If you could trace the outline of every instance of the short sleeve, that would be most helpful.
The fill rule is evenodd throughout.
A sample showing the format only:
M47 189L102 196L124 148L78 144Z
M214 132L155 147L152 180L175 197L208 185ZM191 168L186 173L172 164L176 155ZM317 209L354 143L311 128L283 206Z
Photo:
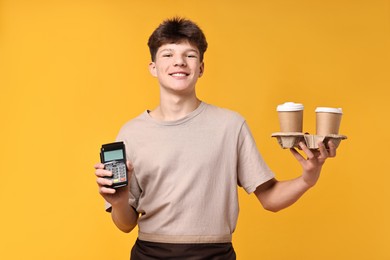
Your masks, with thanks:
M254 192L258 186L262 184L275 177L274 173L270 169L265 162L259 152L254 139L246 122L244 122L242 126L239 134L238 143L238 163L237 167L238 181L238 185L244 188L244 189L248 194Z

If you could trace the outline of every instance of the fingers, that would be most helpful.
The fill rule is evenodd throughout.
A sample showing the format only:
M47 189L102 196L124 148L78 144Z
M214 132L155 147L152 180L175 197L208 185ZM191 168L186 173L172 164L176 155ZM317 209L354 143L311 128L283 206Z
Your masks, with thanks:
M114 189L102 186L103 187L99 187L99 193L103 195L106 194L115 194L116 192L116 190Z
M325 143L319 142L318 144L320 155L319 157L324 158L330 157L329 156L328 152L327 150L324 144Z
M329 140L327 144L328 144L328 150L325 145L325 144L321 142L319 143L318 144L319 149L320 153L320 158L321 158L325 159L329 157L329 158L334 157L336 156L336 152L337 148L335 144L330 140Z
M311 150L307 147L305 143L301 142L300 141L299 145L302 150L303 150L306 155L308 160L310 160L314 158L316 158L316 154L315 150Z
M109 195L114 194L118 191L110 187L113 183L111 179L106 177L110 177L112 176L112 172L104 169L104 164L100 163L94 164L97 185L98 183L99 193L106 199L111 198L111 196L106 196ZM132 164L128 161L127 162L128 174L133 171L134 168ZM119 192L118 195L119 197Z
M96 179L97 184L100 186L111 186L113 184L112 180L107 178L102 178L100 177Z
M303 162L307 160L309 160L317 158L319 153L317 150L312 150L308 148L304 142L301 142L297 145L303 150L307 157L307 159L304 158L298 151L293 148L290 149L290 150L294 156L298 161Z
M297 151L293 148L290 148L290 150L294 157L300 162L304 162L305 160L305 158Z
M94 166L95 170L95 175L98 177L108 177L112 176L112 172L104 169L104 164L100 163L99 163Z
M104 169L104 164L100 163L98 163L94 165L94 168L97 169Z
M336 155L336 148L337 148L335 144L334 144L330 139L328 143L329 151L329 157L335 157Z
M95 170L95 175L99 177L112 176L112 173L110 171L104 170L104 164L100 163L98 163L94 165ZM126 163L128 171L130 172L133 171L134 168L131 162L127 161Z
M116 190L110 187L113 183L111 179L103 178L104 177L100 177L96 179L96 181L98 185L99 189L99 193L104 196L104 195L109 194L115 194L116 192Z
M104 164L100 163L98 163L94 165L95 170L95 174L98 178L97 177L96 181L99 187L99 193L102 194L111 194L115 193L115 189L110 188L108 187L112 185L112 181L109 179L104 177L108 177L112 176L112 172L104 169Z
M107 178L104 177L106 176L110 176L113 174L109 171L103 170L102 169L98 169L95 174L99 177L96 180L97 183L99 188L99 193L102 195L109 194L113 194L117 191L114 189L109 187L113 184L113 183L111 179Z

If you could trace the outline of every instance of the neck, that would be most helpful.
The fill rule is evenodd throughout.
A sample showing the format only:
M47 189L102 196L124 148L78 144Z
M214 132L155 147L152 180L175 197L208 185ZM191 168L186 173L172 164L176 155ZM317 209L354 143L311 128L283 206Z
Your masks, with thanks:
M200 105L201 101L194 95L192 95L187 97L183 96L160 96L160 104L157 108L150 112L150 115L154 118L163 121L174 121L184 117L196 109Z

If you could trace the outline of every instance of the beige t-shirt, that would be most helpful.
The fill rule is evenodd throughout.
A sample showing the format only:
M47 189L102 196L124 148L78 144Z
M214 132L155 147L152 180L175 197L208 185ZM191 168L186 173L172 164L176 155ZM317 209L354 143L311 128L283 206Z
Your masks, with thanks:
M117 139L125 142L128 160L132 162L134 170L130 180L130 187L131 191L129 203L141 214L138 221L139 231L139 239L147 241L170 243L219 243L231 241L231 236L235 229L239 210L238 201L237 186L241 186L250 194L261 184L275 177L261 157L248 127L243 118L235 112L213 106L202 102L198 108L181 120L164 122L153 119L147 111L125 124L119 132Z

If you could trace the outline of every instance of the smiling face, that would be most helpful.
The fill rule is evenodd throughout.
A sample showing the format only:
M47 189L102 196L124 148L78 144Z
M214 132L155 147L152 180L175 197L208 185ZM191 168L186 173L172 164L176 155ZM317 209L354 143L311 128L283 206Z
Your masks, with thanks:
M150 63L149 68L152 75L158 78L161 91L176 94L195 94L195 86L198 79L203 73L204 67L204 63L200 61L200 57L199 50L188 42L184 41L185 42L165 44L160 47L157 52L155 61Z

